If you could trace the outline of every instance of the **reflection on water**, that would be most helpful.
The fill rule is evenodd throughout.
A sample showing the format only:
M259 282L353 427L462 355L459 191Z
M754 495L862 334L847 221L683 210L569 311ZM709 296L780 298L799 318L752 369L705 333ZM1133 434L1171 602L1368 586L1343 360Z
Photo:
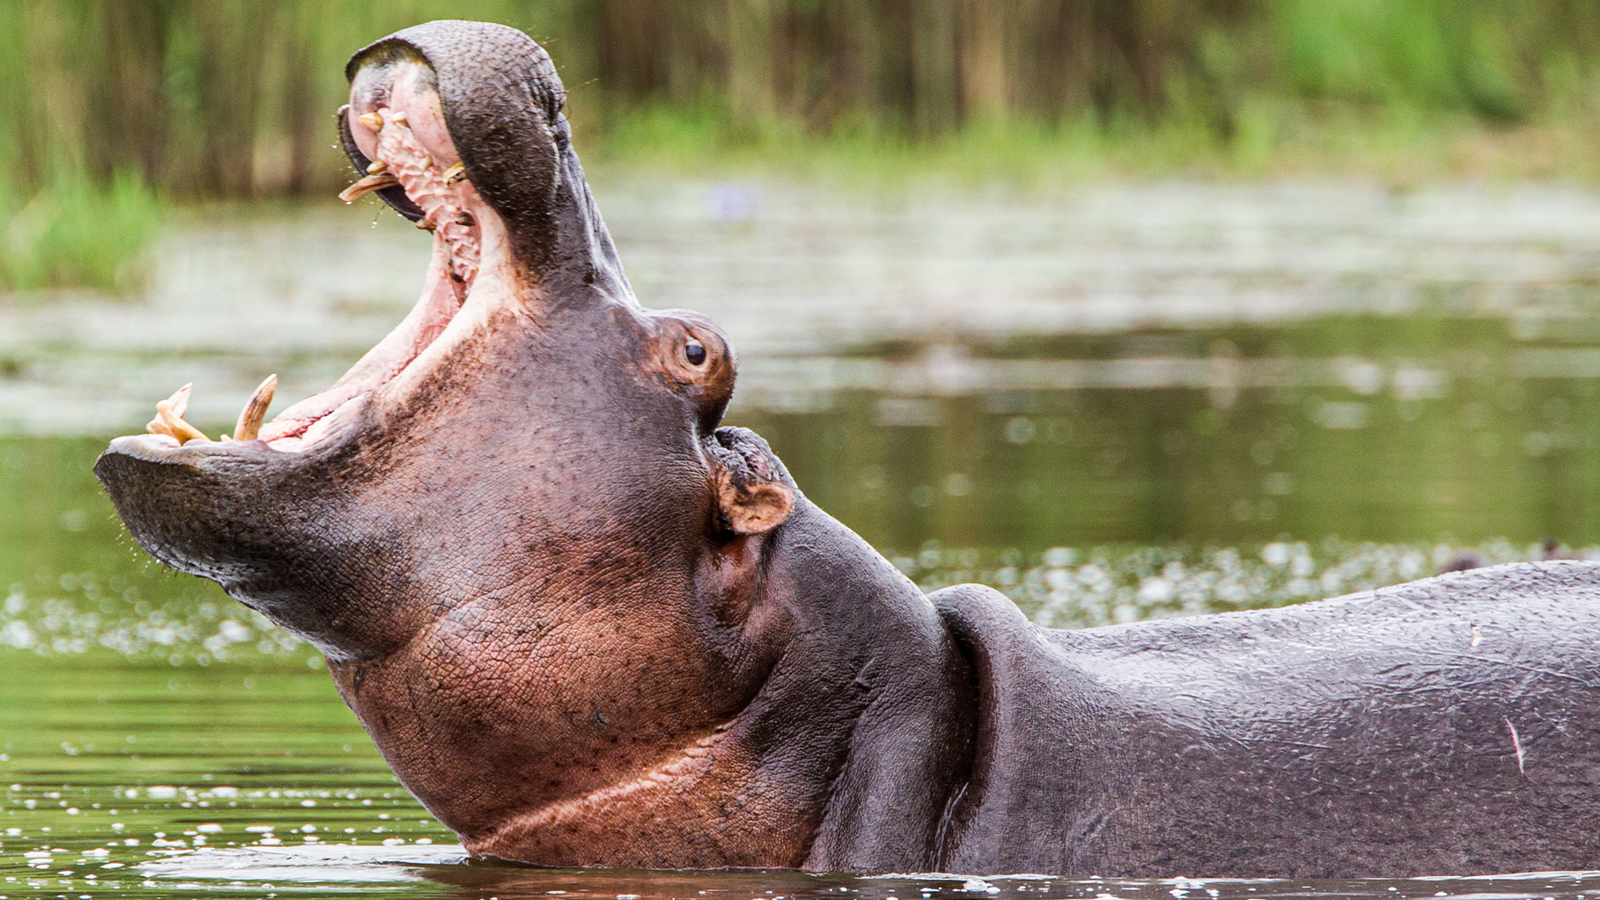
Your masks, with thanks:
M1550 535L1570 543L1600 540L1595 474L1600 471L1600 371L1589 350L1526 346L1505 338L1504 323L1366 319L1241 330L1015 340L973 350L910 348L911 356L857 359L756 362L785 372L784 388L735 407L730 418L766 435L811 497L878 544L905 549L931 537L957 546L1026 547L1118 541L1261 542L1280 537L1409 541L1446 535L1471 542L1501 535L1527 541Z
M809 496L867 538L925 589L972 580L1002 589L1038 622L1059 627L1293 603L1420 577L1467 548L1487 563L1540 557L1546 536L1600 557L1600 196L1569 189L1438 188L1400 195L1361 186L1100 185L1041 199L982 193L872 194L786 185L618 184L599 192L640 296L648 305L696 307L721 319L741 351L740 389L729 419L766 435ZM1580 873L1333 883L810 876L796 873L578 872L459 862L453 837L404 794L333 690L314 652L203 583L149 563L124 535L88 469L109 434L142 427L153 401L196 381L191 420L224 427L265 373L281 373L280 406L327 385L410 307L426 263L425 240L397 220L364 210L207 210L167 235L147 297L0 297L0 805L0 897L249 895L640 898L1002 895L1051 897L1600 896L1600 879Z

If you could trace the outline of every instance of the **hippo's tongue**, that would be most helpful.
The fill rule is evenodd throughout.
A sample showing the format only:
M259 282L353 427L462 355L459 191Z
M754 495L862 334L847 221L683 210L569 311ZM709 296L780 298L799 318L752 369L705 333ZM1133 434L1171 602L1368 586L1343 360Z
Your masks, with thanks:
M441 143L436 105L412 103L413 109L384 108L359 116L359 124L372 131L376 144L375 159L365 177L340 194L349 203L368 192L398 185L424 213L416 226L433 233L432 259L421 297L406 318L330 388L292 405L269 423L261 425L276 377L264 382L241 415L235 439L261 438L277 450L294 451L314 442L336 425L338 409L393 380L445 330L471 290L481 264L482 236L476 216L469 210L484 208L446 136ZM182 442L210 439L182 418L188 395L188 386L158 406L158 414L146 430ZM414 130L412 122L416 117L424 121Z

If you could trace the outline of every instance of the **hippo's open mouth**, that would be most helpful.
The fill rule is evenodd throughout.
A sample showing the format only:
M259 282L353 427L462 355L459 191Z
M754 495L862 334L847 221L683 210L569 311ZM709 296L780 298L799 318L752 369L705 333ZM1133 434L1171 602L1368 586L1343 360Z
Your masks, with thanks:
M340 194L347 203L379 190L392 200L399 189L413 208L402 211L433 236L432 259L421 296L407 317L328 389L295 403L270 421L263 421L276 386L276 375L264 380L242 411L233 435L221 435L221 442L258 440L277 451L296 452L333 437L361 404L414 369L431 368L428 350L436 345L474 295L485 260L485 230L489 236L489 265L507 252L503 224L471 184L447 130L429 69L418 64L388 69L383 90L367 93L368 102L340 110L353 158L370 160L365 176ZM146 427L156 442L171 447L197 442L214 443L203 432L183 419L190 389L188 385L157 405L157 415Z

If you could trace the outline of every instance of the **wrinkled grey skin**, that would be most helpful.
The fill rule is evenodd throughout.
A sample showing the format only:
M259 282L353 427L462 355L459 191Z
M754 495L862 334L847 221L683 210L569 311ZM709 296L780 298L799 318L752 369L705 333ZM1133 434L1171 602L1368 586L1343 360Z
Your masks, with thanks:
M338 688L405 785L475 853L548 864L679 867L782 866L855 871L1030 872L1114 876L1389 876L1595 867L1600 750L1594 713L1600 706L1600 566L1573 561L1482 569L1301 607L1059 633L1033 627L1003 595L972 585L925 595L854 534L808 501L759 437L718 425L735 372L725 336L705 318L638 308L572 152L554 68L524 35L498 26L444 21L406 30L356 55L349 71L357 91L382 90L385 65L415 56L434 70L445 119L471 183L506 223L526 307L499 311L403 398L377 389L335 436L301 453L280 453L257 441L169 448L143 437L118 438L95 467L134 537L163 563L208 578L325 651ZM692 332L717 356L713 371L686 374L671 352ZM418 209L391 189L384 198L413 217ZM714 746L681 766L683 747Z
M952 819L942 864L951 870L1076 872L1108 875L1387 876L1593 868L1600 857L1600 835L1589 824L1600 805L1600 661L1600 566L1585 562L1548 562L1481 569L1282 610L1226 614L1075 631L1039 630L991 590L962 586L933 595L945 621L979 672L979 738L972 779Z

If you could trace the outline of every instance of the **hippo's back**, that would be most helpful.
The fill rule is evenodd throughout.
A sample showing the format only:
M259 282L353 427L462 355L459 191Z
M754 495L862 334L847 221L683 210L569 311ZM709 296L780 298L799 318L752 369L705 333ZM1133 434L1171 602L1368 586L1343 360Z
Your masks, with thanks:
M980 703L994 739L981 746L977 795L958 812L950 862L968 862L990 871L1023 869L1109 875L1370 876L1593 868L1600 857L1600 720L1600 564L1553 562L1475 570L1304 606L1074 631L1048 631L1025 626L971 594L939 600L953 629L980 662ZM1018 823L1035 822L1032 838Z

